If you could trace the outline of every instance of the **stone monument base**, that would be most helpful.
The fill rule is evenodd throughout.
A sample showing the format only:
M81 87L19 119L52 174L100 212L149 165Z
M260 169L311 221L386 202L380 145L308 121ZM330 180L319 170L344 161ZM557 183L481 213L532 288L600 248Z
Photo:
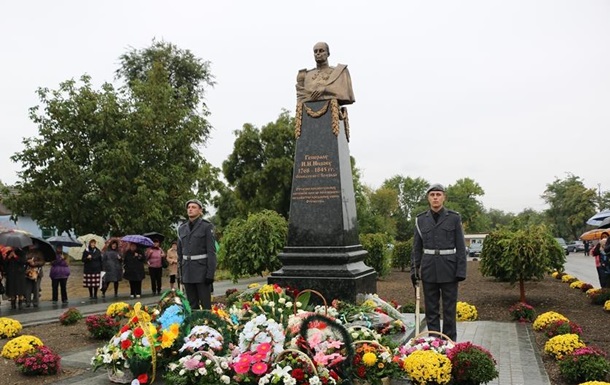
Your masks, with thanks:
M358 293L376 293L376 286L377 272L363 262L363 258L366 254L365 250L347 251L348 247L341 252L327 249L324 253L316 248L294 248L288 247L279 256L284 265L281 269L272 273L267 279L267 283L296 288L300 290L310 289L320 292L328 302L337 299L354 303ZM313 302L322 302L311 296ZM308 253L305 249L311 249ZM299 249L298 251L290 249Z

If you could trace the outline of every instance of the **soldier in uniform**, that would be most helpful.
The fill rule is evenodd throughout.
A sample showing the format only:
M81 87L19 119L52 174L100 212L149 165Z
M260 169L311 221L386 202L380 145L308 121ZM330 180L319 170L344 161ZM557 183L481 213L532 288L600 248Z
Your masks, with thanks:
M196 199L191 199L186 204L188 220L179 227L178 231L179 235L177 249L180 279L184 285L187 298L193 310L198 310L200 306L204 309L211 309L211 287L214 281L217 260L215 249L214 226L208 221L202 218L203 210L202 203Z
M466 260L465 243L460 215L454 211L444 208L445 190L441 184L434 184L428 188L426 193L430 209L418 215L416 219L416 229L414 233L413 248L411 259L411 277L413 285L418 286L420 279L423 284L425 315L428 330L440 332L440 304L442 299L443 317L443 324L442 333L456 341L456 308L458 293L458 283L466 278Z

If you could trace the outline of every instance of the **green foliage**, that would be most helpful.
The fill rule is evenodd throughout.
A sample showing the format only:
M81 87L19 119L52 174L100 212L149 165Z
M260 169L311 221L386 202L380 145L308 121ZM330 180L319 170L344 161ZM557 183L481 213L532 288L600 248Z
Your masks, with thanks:
M586 347L577 349L568 356L558 362L561 375L570 383L576 384L591 381L605 381L608 377L610 370L610 362L607 360L603 351L593 347Z
M272 271L282 267L278 255L285 245L288 229L287 221L279 214L270 210L264 210L254 214L250 214L246 220L237 218L231 221L224 230L219 255L220 267L227 269L235 280L244 275L261 275L266 271Z
M222 198L214 202L224 223L234 218L245 218L248 213L260 211L264 209L275 210L287 219L289 210L295 147L294 118L289 115L288 111L283 111L275 122L271 122L259 129L250 124L244 124L242 130L235 131L236 138L233 151L223 163L222 169L225 177L234 193L227 198Z
M153 230L169 233L184 211L184 202L193 196L192 187L196 188L202 202L209 198L218 171L206 164L198 147L205 145L211 128L206 118L209 112L202 100L204 89L213 84L208 63L196 58L187 50L182 50L169 43L153 42L152 46L141 50L133 50L121 56L116 78L125 84L118 90L107 82L98 90L94 89L90 76L82 76L79 81L71 80L60 83L58 90L38 89L40 105L30 109L30 118L38 127L38 136L24 139L24 150L13 155L10 159L23 165L16 186L17 193L4 201L9 208L20 215L27 213L43 227L54 228L59 232L110 234L141 233Z
M427 201L425 196L425 192L429 185L427 181L422 178L417 178L405 177L396 175L391 178L384 181L381 187L396 190L398 201L398 209L394 216L396 224L396 240L405 241L411 238L415 232L414 219L417 214L427 209Z
M394 247L392 251L392 263L393 267L399 268L403 271L410 267L411 261L411 255L413 247L413 240L412 238L408 241L397 241L394 243Z
M484 191L480 185L470 178L458 179L455 184L447 186L447 196L446 207L454 210L460 213L465 233L477 233L482 232L489 228L488 223L484 214L484 209L482 204L477 198L484 195Z
M77 308L72 307L68 309L59 317L60 324L65 325L71 325L75 324L84 317L82 315L80 312Z
M524 281L541 280L552 270L562 270L565 262L565 255L562 249L544 225L533 225L518 229L502 228L491 233L486 237L481 256L480 270L484 276L493 276L497 278L514 284L519 282L521 291L521 302L525 302Z
M569 173L565 180L556 179L553 183L547 184L547 188L542 197L549 206L549 208L546 212L549 222L554 224L554 235L558 237L562 237L566 239L577 239L585 231L587 219L596 213L595 205L598 199L595 189L587 189L581 179Z
M379 276L382 277L389 273L391 266L391 255L388 244L391 240L391 238L384 234L378 233L373 234L360 234L360 242L368 254L364 262L376 270Z

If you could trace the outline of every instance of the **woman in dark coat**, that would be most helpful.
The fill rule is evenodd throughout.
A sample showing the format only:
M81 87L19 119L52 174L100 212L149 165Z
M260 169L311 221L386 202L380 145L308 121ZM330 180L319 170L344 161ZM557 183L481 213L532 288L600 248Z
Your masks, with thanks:
M17 309L17 300L19 308L21 308L25 298L26 284L25 280L26 262L26 252L24 249L16 248L11 248L3 256L2 262L4 275L6 279L5 295L10 299L12 309Z
M118 297L118 291L119 283L123 277L123 259L119 253L118 246L119 244L117 240L113 240L108 244L108 248L104 252L102 256L102 263L104 274L101 292L102 292L102 298L104 298L109 285L112 281L114 288L114 298Z
M101 251L97 248L95 239L91 239L88 246L83 253L82 262L83 260L83 287L87 287L89 291L90 299L97 299L97 293L100 286L100 277L102 269L102 258Z
M124 278L129 281L130 287L130 298L140 298L142 291L142 282L145 277L145 273L144 264L146 261L144 254L138 250L138 245L134 243L130 243L124 257Z

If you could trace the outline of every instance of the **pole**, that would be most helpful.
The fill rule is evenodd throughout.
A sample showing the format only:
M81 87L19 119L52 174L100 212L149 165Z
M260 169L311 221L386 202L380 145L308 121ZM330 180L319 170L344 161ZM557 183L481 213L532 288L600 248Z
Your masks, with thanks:
M420 331L420 282L418 279L416 287L415 288L415 300L416 298L415 307L415 336L419 335Z

